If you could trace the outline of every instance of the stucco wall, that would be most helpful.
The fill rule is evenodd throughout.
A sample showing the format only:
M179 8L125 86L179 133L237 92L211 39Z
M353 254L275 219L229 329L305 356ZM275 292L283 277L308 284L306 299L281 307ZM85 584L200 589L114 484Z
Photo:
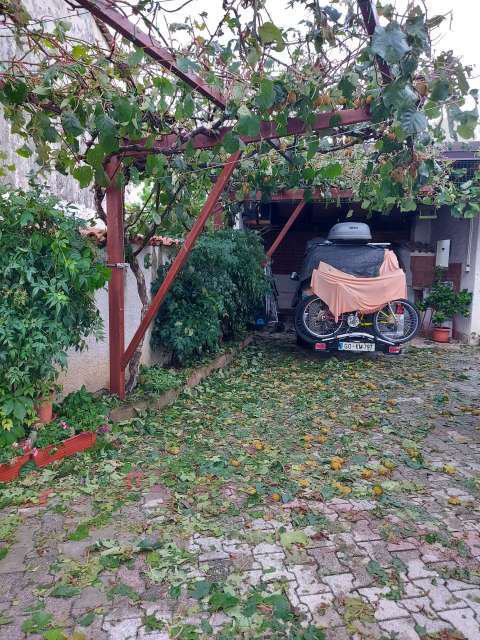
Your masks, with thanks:
M438 212L438 218L431 220L417 220L412 238L417 241L433 245L435 250L437 241L450 239L450 263L458 263L462 264L461 281L461 288L473 292L473 302L470 316L466 318L458 316L454 317L454 330L458 337L469 342L477 343L480 332L480 221L478 217L472 220L458 219L451 216L448 209L444 209Z
M88 349L81 352L70 351L68 355L68 371L61 376L59 381L63 386L63 395L80 388L83 384L90 392L109 387L108 311L108 289L98 291L96 298L98 308L104 321L105 336L103 340L97 341L93 338L88 338ZM140 321L140 307L135 278L130 269L125 269L125 340L127 345L138 326ZM157 271L159 265L164 264L171 254L170 250L163 247L148 247L139 255L139 261L145 276L148 291ZM147 364L161 361L167 356L164 352L152 352L149 346L150 330L144 341L142 356L142 363ZM148 253L151 257L151 265L148 269L144 268L144 258Z

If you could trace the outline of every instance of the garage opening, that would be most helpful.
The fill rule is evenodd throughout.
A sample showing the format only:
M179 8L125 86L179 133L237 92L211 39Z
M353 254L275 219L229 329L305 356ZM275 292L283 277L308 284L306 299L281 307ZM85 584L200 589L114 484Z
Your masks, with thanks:
M299 271L307 242L313 238L326 237L330 228L337 222L349 221L366 222L370 226L374 242L390 242L401 264L401 247L410 240L416 215L394 211L387 215L377 214L368 215L356 204L349 201L332 203L314 202L307 204L273 255L271 267L279 295L278 303L280 312L284 315L289 315L292 311L291 303L297 286L296 281L290 279L292 272ZM259 230L262 235L266 251L270 248L278 234L289 218L299 201L288 201L254 204L244 213L244 225Z

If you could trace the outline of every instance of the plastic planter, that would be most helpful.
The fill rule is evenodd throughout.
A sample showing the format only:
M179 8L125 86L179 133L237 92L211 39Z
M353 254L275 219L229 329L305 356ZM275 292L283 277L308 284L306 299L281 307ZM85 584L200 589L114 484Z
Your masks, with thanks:
M72 437L56 445L49 445L34 452L32 457L38 467L43 467L63 458L88 449L92 447L96 441L96 434L91 432L83 432Z
M444 327L435 327L432 332L432 340L436 342L443 343L448 343L450 339L450 328Z
M24 455L16 457L8 463L2 464L0 466L0 482L8 482L17 478L22 467L25 463L29 461L31 454L26 452Z

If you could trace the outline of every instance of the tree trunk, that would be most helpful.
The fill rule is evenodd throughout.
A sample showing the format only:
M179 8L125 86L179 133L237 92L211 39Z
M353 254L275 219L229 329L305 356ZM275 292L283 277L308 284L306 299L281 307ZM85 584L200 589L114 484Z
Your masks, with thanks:
M144 274L138 261L138 257L130 249L126 258L130 266L130 268L136 280L138 293L141 304L141 318L142 320L149 306L149 299ZM143 337L130 361L128 367L129 377L126 386L126 392L128 393L132 391L136 384L138 376L144 339Z

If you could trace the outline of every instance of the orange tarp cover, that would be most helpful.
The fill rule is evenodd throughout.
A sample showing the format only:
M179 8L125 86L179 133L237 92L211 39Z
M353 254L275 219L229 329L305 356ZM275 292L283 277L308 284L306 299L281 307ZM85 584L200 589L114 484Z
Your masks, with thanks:
M385 250L385 256L377 277L357 277L339 270L321 261L318 268L312 272L311 287L315 295L325 302L336 319L343 313L357 311L365 313L372 313L380 309L387 303L393 300L407 297L406 277L404 272L399 266L397 258L394 252L390 250Z

